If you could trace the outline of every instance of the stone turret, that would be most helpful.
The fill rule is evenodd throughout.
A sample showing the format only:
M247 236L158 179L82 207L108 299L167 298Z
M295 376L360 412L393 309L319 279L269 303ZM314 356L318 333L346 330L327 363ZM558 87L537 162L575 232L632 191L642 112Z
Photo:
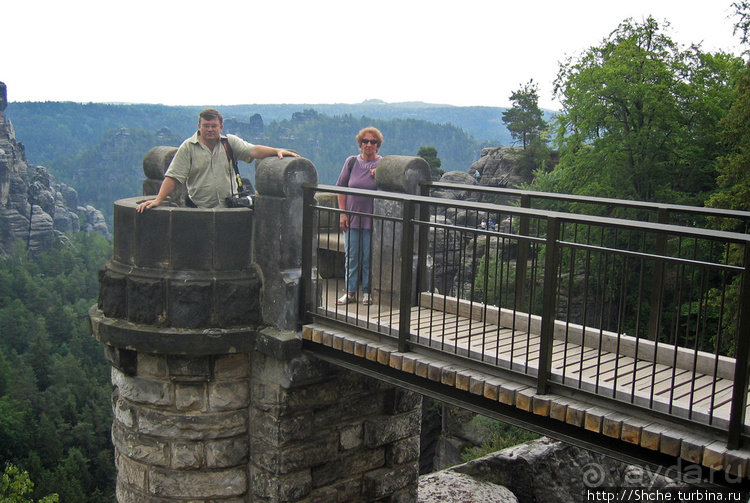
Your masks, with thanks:
M115 202L114 255L101 271L99 302L89 310L93 336L103 344L112 369L114 420L111 434L115 445L118 501L157 503L188 502L417 501L421 396L326 363L303 351L295 329L301 260L302 183L316 183L318 174L308 159L268 158L257 164L255 208L205 210L163 205L141 214L134 210L141 197ZM146 155L148 177L155 181L173 151L163 147Z

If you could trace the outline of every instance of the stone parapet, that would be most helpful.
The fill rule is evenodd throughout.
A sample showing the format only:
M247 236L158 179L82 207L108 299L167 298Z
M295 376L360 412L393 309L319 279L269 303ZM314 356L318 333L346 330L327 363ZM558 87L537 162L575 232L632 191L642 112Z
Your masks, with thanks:
M213 210L166 207L158 207L139 214L135 210L142 197L116 201L114 214L115 230L113 257L100 273L100 290L98 306L105 317L163 328L220 328L256 326L261 323L260 302L262 284L259 271L251 262L253 211L246 208Z

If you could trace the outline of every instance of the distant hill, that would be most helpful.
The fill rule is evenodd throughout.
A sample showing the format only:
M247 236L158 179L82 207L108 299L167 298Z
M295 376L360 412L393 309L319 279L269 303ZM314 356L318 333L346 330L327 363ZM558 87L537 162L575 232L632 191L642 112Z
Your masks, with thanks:
M7 116L14 124L18 137L23 138L29 160L36 164L48 164L61 157L71 155L100 143L104 131L122 128L139 128L154 131L166 126L177 136L186 137L194 132L197 113L205 106L174 106L139 104L109 104L61 102L12 102L8 103ZM416 119L460 128L480 143L490 146L505 146L511 144L510 134L502 121L502 112L506 109L499 107L462 107L418 102L388 103L378 100L367 100L358 104L256 104L217 106L227 118L233 117L243 122L258 113L265 123L290 119L294 113L310 109L329 116L369 117L375 119Z
M352 115L356 117L364 116L382 120L399 119L418 119L441 124L450 124L465 130L467 134L480 142L486 142L495 146L506 146L511 144L511 136L502 120L502 114L507 108L495 107L463 107L417 102L387 103L380 100L367 100L357 104L289 104L267 105L236 105L222 108L223 112L244 116L259 113L266 121L284 119L290 117L292 113L306 109L312 109L329 116Z
M466 171L478 159L483 147L508 145L511 139L502 121L502 109L487 107L459 107L418 103L388 104L378 100L369 100L360 104L324 104L238 105L218 107L225 116L225 132L237 134L253 143L292 148L315 163L321 184L334 184L346 157L357 152L354 136L362 127L376 126L385 134L385 141L380 154L416 155L421 146L435 147L444 171ZM141 162L146 152L155 145L176 146L196 130L198 113L204 106L177 107L160 105L75 103L69 102L9 102L6 112L18 136L23 139L26 157L31 164L45 166L56 179L76 189L82 202L101 208L109 222L113 200L138 194L143 176ZM239 164L244 176L254 177L253 165Z

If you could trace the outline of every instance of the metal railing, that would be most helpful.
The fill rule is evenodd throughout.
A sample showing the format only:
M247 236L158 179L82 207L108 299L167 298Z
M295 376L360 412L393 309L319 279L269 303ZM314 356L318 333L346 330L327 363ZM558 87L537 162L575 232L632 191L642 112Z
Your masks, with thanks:
M750 305L747 271L750 236L701 228L560 212L526 207L364 191L328 186L307 186L305 192L301 317L339 324L352 331L365 331L393 340L401 351L419 351L423 347L504 375L513 374L535 383L538 392L587 394L727 434L728 445L735 448L747 434L744 415L747 406ZM343 291L343 236L337 229L339 208L314 203L316 192L370 194L376 199L373 234L373 305L334 303ZM480 222L491 217L498 223L493 230L482 228Z
M736 232L750 233L750 212L715 208L628 200L526 190L509 188L447 183L443 182L429 182L421 184L422 195L428 196L440 191L469 193L480 200L497 204L510 205L570 213L591 214L649 222L705 228L716 228L720 222Z

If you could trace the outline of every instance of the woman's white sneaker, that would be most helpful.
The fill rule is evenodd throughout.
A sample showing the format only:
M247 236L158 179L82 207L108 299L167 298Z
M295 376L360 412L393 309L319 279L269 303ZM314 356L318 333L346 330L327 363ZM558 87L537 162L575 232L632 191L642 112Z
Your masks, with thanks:
M371 294L369 293L364 293L363 295L363 299L362 301L363 305L370 305L373 303Z
M347 293L346 293L344 295L337 300L337 304L340 305L356 302L356 295Z

